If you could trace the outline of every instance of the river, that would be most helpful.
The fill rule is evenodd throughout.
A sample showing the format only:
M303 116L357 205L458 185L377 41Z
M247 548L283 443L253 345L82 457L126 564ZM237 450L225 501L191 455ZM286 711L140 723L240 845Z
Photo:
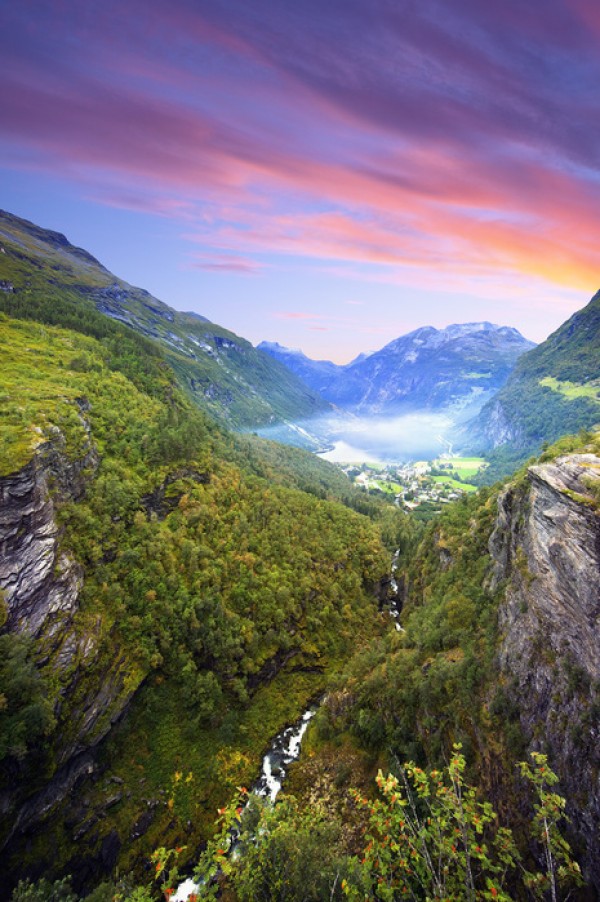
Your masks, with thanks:
M280 791L285 779L289 765L299 757L302 740L310 722L318 707L313 705L292 725L287 727L276 735L263 759L260 775L250 791L257 795L270 798L273 802ZM189 878L179 885L176 893L172 897L172 902L185 902L191 894L199 892L199 885Z
M299 757L302 740L311 720L319 706L314 704L292 725L286 727L276 735L263 759L261 772L250 793L275 800L282 787L290 764ZM390 600L389 612L393 619L396 630L403 631L400 621L401 606L399 606L396 594L398 587L395 575L398 566L399 548L394 554L391 567L391 586L395 596ZM171 902L186 902L189 896L199 890L199 886L191 877L180 884Z

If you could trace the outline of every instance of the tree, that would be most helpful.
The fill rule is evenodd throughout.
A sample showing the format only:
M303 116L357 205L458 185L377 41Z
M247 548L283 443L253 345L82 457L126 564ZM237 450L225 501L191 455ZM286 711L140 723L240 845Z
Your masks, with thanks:
M581 884L580 871L558 826L564 811L564 799L549 790L557 781L544 756L537 753L532 754L533 765L520 763L521 773L533 784L536 794L531 834L543 846L546 867L544 872L532 873L524 869L510 829L498 825L498 818L489 801L478 801L475 789L464 781L465 758L456 744L451 761L444 771L433 770L428 773L412 764L403 765L399 777L379 773L377 781L382 797L373 802L356 795L358 804L370 812L366 837L367 843L362 860L363 878L368 887L367 898L376 900L421 899L510 900L512 887L525 887L534 898L544 898L549 891L553 902L558 902L557 887ZM356 900L365 898L362 889L348 881L343 885L347 896Z

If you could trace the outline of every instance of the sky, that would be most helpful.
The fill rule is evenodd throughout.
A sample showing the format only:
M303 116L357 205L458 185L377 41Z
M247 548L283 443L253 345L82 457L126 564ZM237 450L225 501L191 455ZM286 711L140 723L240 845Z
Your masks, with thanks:
M181 310L193 310L253 341L271 340L341 364L421 326L485 320L516 327L528 338L540 342L600 288L600 2L594 0L113 0L0 0L0 51L3 71L0 98L0 207L63 233L118 275Z

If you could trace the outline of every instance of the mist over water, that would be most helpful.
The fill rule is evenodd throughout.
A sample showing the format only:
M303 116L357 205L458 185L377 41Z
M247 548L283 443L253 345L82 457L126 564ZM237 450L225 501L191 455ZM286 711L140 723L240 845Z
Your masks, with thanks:
M393 416L361 416L348 413L332 414L300 422L275 425L257 430L262 437L285 443L296 444L316 452L324 459L336 463L400 463L418 459L432 459L448 449L457 439L459 425L453 411L437 412L426 411Z
M315 423L314 428L318 434L326 435L333 448L320 455L324 459L334 462L400 462L423 458L432 458L447 450L453 440L454 422L448 415L436 413L412 413L393 417L376 417L328 418Z

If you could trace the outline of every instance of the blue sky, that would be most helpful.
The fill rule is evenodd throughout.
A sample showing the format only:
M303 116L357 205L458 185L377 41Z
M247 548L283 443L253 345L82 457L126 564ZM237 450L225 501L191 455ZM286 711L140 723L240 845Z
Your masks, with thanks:
M591 0L484 3L479 0L330 0L328 4L231 0L89 0L25 0L0 5L0 43L5 73L0 109L2 207L66 234L119 275L178 308L194 310L256 342L266 339L301 348L310 355L344 362L421 325L484 320L516 326L529 338L540 341L597 291L600 256L600 6Z

